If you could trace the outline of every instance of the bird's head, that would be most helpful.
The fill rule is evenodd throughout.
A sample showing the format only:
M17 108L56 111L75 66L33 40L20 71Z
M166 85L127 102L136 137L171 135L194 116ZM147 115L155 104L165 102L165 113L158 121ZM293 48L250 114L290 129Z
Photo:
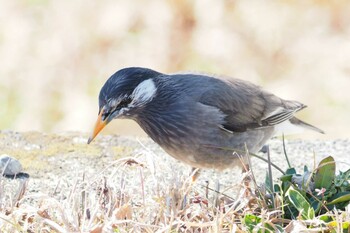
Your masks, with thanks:
M143 68L132 67L130 68L126 68L118 71L109 78L102 88L99 95L99 114L92 134L88 141L88 145L108 123L114 119L119 118L133 118L155 97L157 90L156 84L154 78L162 74L149 69Z

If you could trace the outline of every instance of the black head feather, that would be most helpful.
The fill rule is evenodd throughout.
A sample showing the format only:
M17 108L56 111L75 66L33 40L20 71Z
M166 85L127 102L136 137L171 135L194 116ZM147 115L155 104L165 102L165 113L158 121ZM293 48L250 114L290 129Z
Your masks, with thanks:
M117 99L123 96L130 96L134 89L143 81L161 75L161 73L155 71L150 69L137 67L128 67L130 68L125 68L118 71L111 76L104 85L101 90L99 96L99 105L100 109L106 104L108 100L113 99Z

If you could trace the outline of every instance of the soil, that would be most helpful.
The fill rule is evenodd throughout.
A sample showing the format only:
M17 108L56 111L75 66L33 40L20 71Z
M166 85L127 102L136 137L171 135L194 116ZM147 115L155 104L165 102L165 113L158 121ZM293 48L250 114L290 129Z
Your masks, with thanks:
M126 161L129 156L132 161L150 169L160 169L156 171L163 177L181 175L189 176L190 172L190 167L177 161L165 153L161 148L148 138L131 138L119 136L98 136L94 142L89 145L86 144L89 135L81 133L46 134L37 132L26 132L22 133L9 131L0 131L0 154L6 154L19 160L23 167L23 172L30 174L30 181L27 188L29 193L52 193L60 183L71 183L78 177L84 177L88 179L102 173L108 176L110 172L114 172L120 161ZM350 141L346 139L330 141L323 141L285 140L286 151L292 166L297 168L300 173L305 165L312 169L324 157L332 155L337 162L337 169L343 171L349 168L348 156L350 155ZM212 170L202 171L196 183L204 185L220 183L223 188L239 183L241 176L241 168L234 168L223 171L216 171ZM282 139L273 139L269 142L271 161L284 170L288 168L284 154ZM263 182L267 169L267 164L256 158L252 158L252 165L253 171L258 181ZM274 178L278 178L280 173L274 169ZM266 154L260 153L260 155L266 158ZM162 171L168 171L162 175Z

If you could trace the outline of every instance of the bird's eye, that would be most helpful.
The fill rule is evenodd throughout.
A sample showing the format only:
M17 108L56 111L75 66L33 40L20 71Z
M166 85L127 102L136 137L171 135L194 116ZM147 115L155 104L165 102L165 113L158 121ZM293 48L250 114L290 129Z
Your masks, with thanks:
M131 103L132 99L128 97L128 98L123 99L119 104L118 103L117 109L120 109L126 107Z
M131 102L131 98L127 97L129 98L126 98L121 101L120 102L117 107L117 109L121 109L127 107Z

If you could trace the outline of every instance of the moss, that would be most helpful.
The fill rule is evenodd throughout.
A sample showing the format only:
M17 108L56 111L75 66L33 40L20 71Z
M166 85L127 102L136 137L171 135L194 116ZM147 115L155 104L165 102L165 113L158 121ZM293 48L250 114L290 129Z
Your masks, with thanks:
M127 156L131 154L133 150L133 148L129 147L118 146L114 146L113 145L112 150L116 159L120 159L119 158Z
M24 169L27 170L41 170L50 169L48 158L53 157L58 155L63 158L68 157L73 154L75 155L87 157L97 157L101 155L102 149L99 145L90 145L79 143L74 143L72 136L64 136L52 134L44 134L36 132L28 132L22 134L23 138L23 143L16 147L12 146L8 146L8 144L3 145L1 149L1 154L7 154L16 158L20 160ZM11 136L4 134L0 134L0 138L4 141L13 141L9 140Z

